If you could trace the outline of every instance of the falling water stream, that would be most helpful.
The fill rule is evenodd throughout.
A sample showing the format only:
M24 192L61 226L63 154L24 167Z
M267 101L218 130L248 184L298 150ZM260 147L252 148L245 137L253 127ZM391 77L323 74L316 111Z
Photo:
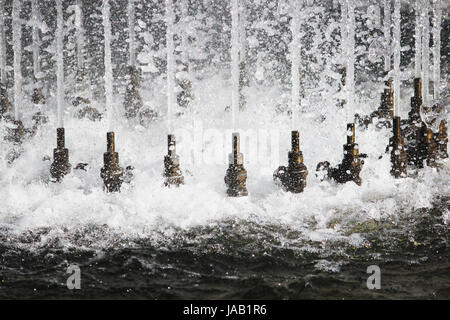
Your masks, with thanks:
M6 33L4 21L5 21L4 4L4 0L0 0L0 32L0 80L2 84L6 83L7 80L6 77Z
M112 67L111 44L112 37L111 32L110 9L109 0L104 0L102 7L102 12L104 32L104 57L105 73L104 77L105 87L105 98L107 114L108 124L108 131L113 131L114 127L115 113L115 103L113 95L113 74Z
M291 10L292 14L291 21L291 30L292 38L290 47L291 65L291 81L292 85L291 112L291 130L297 130L298 122L298 115L300 100L300 73L299 75L300 67L300 9L301 11L300 1L295 0L291 2Z
M400 0L394 0L394 15L393 19L394 24L393 29L393 40L394 62L394 75L393 79L394 83L394 108L393 112L394 116L398 116L400 105L401 98L400 95L401 73L400 68L401 46L400 47L401 34L400 25L401 21L400 10L401 4Z
M231 0L231 16L232 20L231 27L231 73L232 91L231 112L232 126L233 130L236 130L237 124L237 114L239 110L240 101L239 86L239 33L239 5L238 0Z
M172 123L174 102L175 74L174 47L174 19L173 2L170 0L166 0L166 22L167 28L166 32L167 50L167 128L169 133L172 132Z
M64 109L64 67L63 54L64 50L63 45L63 40L64 24L63 15L62 0L56 0L57 14L56 44L56 53L57 75L57 117L58 121L57 125L59 129L64 127L63 117Z
M22 102L22 73L21 66L22 48L21 44L22 34L22 25L20 17L21 4L21 0L13 0L12 24L13 32L13 43L14 61L13 65L14 73L14 120L20 120L20 109Z

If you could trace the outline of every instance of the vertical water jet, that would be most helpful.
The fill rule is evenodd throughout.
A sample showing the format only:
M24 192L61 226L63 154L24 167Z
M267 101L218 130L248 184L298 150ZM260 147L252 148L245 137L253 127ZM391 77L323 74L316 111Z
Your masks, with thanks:
M388 78L384 81L385 87L381 96L381 103L378 109L370 114L368 121L364 121L366 125L376 119L377 119L376 125L378 128L385 127L392 127L390 119L393 119L394 114L394 91L392 86L393 84L393 77L388 75L391 71L391 53L392 49L391 36L391 27L392 23L391 14L391 5L390 0L383 0L383 6L384 16L383 23L384 51L383 55L384 63L384 77Z
M63 15L62 0L56 0L57 21L56 38L56 52L57 74L57 122L57 148L54 149L54 160L50 168L50 173L53 181L60 182L63 178L63 177L69 173L71 169L71 165L69 162L69 152L67 148L65 148L65 132L63 120L64 100L64 69L63 52L64 48L63 43L63 32L64 24Z
M273 177L275 181L280 183L284 190L295 193L299 193L303 191L306 186L306 180L308 172L306 167L303 162L303 155L300 150L299 139L299 132L295 129L298 121L297 117L300 101L300 46L299 25L300 1L294 0L291 3L291 10L292 14L291 21L291 29L292 39L290 47L291 63L291 81L292 85L291 98L291 129L292 127L291 138L292 149L288 154L288 167L280 166L274 173Z
M239 105L239 110L245 109L246 103L246 98L244 92L244 88L250 86L250 80L247 71L246 63L247 55L247 48L246 19L246 1L241 1L239 7L239 13L238 22L239 26L238 30L239 36L239 72L239 98L240 96Z
M247 196L248 192L246 186L247 173L243 165L243 155L240 151L240 138L239 133L235 132L232 135L232 152L229 156L229 165L224 179L227 186L227 192L228 196L233 197ZM231 0L231 15L232 19L231 38L231 62L232 84L232 104L231 108L232 116L232 124L234 131L236 128L236 116L240 106L239 71L239 5L237 0Z
M126 86L125 99L124 103L125 105L125 116L128 118L136 118L139 113L143 107L143 101L139 91L140 83L140 75L138 69L136 65L136 61L135 18L135 0L128 0L128 20L129 42L129 53L128 78Z
M430 52L429 47L430 39L430 35L429 28L430 30L429 11L429 5L428 0L423 1L421 10L422 24L422 42L421 40L422 47L422 51L421 55L422 61L421 71L422 85L422 96L424 106L429 106L429 68Z
M8 97L7 86L6 59L7 61L6 50L6 36L5 13L5 0L0 0L0 119L8 114L11 110L11 105Z
M33 91L32 100L35 105L41 105L45 104L45 98L42 91L43 90L41 81L40 80L41 76L40 55L40 30L42 22L40 15L38 4L38 0L32 0L32 43L33 65L34 85L35 87ZM39 109L38 112L42 112Z
M184 183L184 178L181 174L179 157L176 153L176 139L174 135L169 133L172 131L172 109L174 102L174 94L175 96L174 88L175 72L174 49L174 21L173 0L166 0L166 19L167 29L166 33L167 51L167 96L168 112L167 117L169 134L168 135L168 153L164 158L164 175L166 179L165 186L178 186Z
M434 0L433 3L433 65L433 87L434 103L433 107L435 112L436 122L439 122L439 129L437 133L435 133L435 138L437 145L437 159L443 159L448 158L447 146L448 142L447 127L447 119L442 119L442 115L445 111L442 107L442 103L440 95L441 71L440 72L441 48L441 28L442 6L441 0Z
M14 82L14 118L8 118L8 120L12 122L13 126L10 130L7 139L11 141L15 144L21 144L24 138L25 133L25 129L21 120L20 110L22 103L22 75L21 71L22 57L21 59L22 52L22 48L21 44L22 40L22 21L20 17L20 14L22 7L20 0L13 0L12 5L12 21L13 43L13 53L14 57L13 60Z
M110 10L109 0L103 0L102 12L104 31L104 50L105 54L104 58L105 70L105 97L109 131L107 133L107 150L104 154L104 165L101 169L100 175L104 182L104 190L108 192L119 192L120 190L123 179L123 170L119 165L119 155L115 150L115 134L113 130L115 114L114 110L113 83L113 78L111 50L111 41L112 37L111 33Z
M362 182L360 175L364 161L360 158L366 158L366 154L359 154L359 147L355 140L355 128L353 112L354 112L355 94L354 82L355 72L355 11L355 4L354 0L346 0L341 6L344 17L342 18L345 23L345 28L342 33L346 36L343 39L343 53L346 57L345 85L346 99L347 131L347 144L344 145L344 157L341 163L335 168L330 167L329 161L320 162L317 166L315 171L324 172L324 178L333 179L339 183L344 183L352 181L361 186ZM344 27L344 22L341 26Z
M178 63L179 67L178 72L176 76L177 83L180 89L177 95L177 102L180 107L188 107L194 98L192 90L192 83L190 73L190 57L188 53L188 40L189 36L187 31L188 25L184 25L179 28L180 32L179 59ZM189 18L188 7L187 3L181 1L179 2L180 8L180 18L178 23L189 23Z
M391 150L391 175L396 178L405 177L406 173L407 155L405 151L404 141L401 129L401 121L399 115L400 101L400 85L401 77L400 70L401 48L401 13L400 15L401 5L400 0L394 0L394 22L393 39L394 61L394 88L393 92L394 96L393 115L393 134L389 142L389 147Z

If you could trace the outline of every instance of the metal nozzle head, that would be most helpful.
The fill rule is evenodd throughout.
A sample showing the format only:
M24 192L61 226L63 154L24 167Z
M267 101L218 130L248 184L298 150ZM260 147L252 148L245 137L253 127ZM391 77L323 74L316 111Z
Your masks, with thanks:
M353 123L348 123L347 126L347 144L351 144L355 143L355 124Z
M111 153L115 151L115 139L114 132L107 132L107 152L111 152Z
M65 147L65 129L63 128L57 128L57 148L60 149L64 149Z
M232 136L232 148L235 159L240 152L240 137L239 133L233 133Z
M421 78L415 78L414 81L414 96L418 98L422 98L422 83Z
M292 151L298 153L299 151L299 132L297 131L293 131L292 130L291 135Z
M168 137L168 153L171 154L175 153L176 149L176 140L175 135L169 134Z
M393 79L391 76L387 81L386 79L385 85L390 89L392 89Z
M394 136L399 137L400 137L401 134L400 129L401 131L400 125L401 123L400 118L399 116L395 116L393 120L393 132Z

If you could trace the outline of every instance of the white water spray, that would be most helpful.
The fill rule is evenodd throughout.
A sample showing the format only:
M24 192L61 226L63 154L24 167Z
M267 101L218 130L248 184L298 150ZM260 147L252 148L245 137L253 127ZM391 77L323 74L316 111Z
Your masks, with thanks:
M422 59L421 55L422 51L422 25L423 21L422 16L422 0L416 0L415 3L415 61L415 78L420 78L422 72L421 67Z
M22 103L22 98L21 94L22 88L21 60L22 49L21 45L22 31L22 23L20 18L21 4L21 0L13 0L12 18L13 44L14 61L13 65L14 73L14 118L16 121L20 120L20 107Z
M167 124L169 132L172 132L172 117L174 98L174 80L175 72L174 49L174 21L173 0L166 0L166 22L167 28L166 32L167 52L167 102L168 106L167 113Z
M105 77L104 75L105 86L106 106L108 122L108 130L111 131L113 130L114 118L114 109L113 105L114 101L113 94L113 73L112 66L111 43L111 39L112 37L111 32L110 11L110 7L109 0L103 0L102 13L103 18L104 34L104 55Z
M384 56L384 71L388 73L391 69L391 42L390 44L391 38L391 22L392 24L391 17L391 5L390 0L384 0L383 3L384 18L383 23L384 43L385 41L384 51L385 49Z
M136 64L136 51L135 30L135 5L134 0L129 0L128 5L128 19L129 41L129 65L131 66L135 66Z
M6 37L5 16L4 18L5 12L4 8L5 2L4 4L5 0L0 0L0 83L5 84L6 84L7 80L6 71Z
M440 33L441 35L441 25L442 7L441 0L434 0L433 11L433 71L434 93L434 98L437 102L440 98L440 62L441 38Z
M296 130L298 119L298 112L300 100L300 53L301 55L300 46L300 29L299 31L300 19L299 15L300 13L300 0L291 0L291 30L292 38L290 46L291 66L291 110L291 129Z
M394 109L393 111L394 117L399 115L400 101L400 85L401 77L400 70L401 48L401 25L400 27L401 21L401 12L400 14L401 5L400 0L395 0L394 5L394 18L393 39L394 61Z
M239 107L240 103L239 84L239 7L238 0L231 0L231 14L232 18L231 41L231 64L232 86L232 102L231 106L232 118L232 127L235 131L236 127L236 119L237 111Z
M64 77L63 52L64 24L63 15L62 0L56 0L57 17L56 40L56 53L57 75L57 120L57 124L58 128L63 128L64 93Z

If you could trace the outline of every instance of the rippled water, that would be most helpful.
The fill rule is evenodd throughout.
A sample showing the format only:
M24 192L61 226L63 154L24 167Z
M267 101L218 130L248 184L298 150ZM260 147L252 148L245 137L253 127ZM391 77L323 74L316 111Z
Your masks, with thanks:
M245 221L237 219L220 221L207 226L191 228L187 230L154 231L146 237L125 236L105 226L87 226L76 230L60 229L45 229L16 233L4 228L0 233L0 298L135 298L158 299L289 299L315 298L340 299L378 298L396 299L409 298L450 299L450 258L447 216L450 208L450 198L436 199L432 209L407 213L397 221L371 221L355 225L342 233L359 233L364 240L355 242L344 240L305 240L302 230L294 230L285 225L265 223L255 218ZM77 264L81 270L81 290L68 290L66 286L66 269L71 264ZM369 265L378 265L381 269L381 290L368 290L366 286L366 270Z

